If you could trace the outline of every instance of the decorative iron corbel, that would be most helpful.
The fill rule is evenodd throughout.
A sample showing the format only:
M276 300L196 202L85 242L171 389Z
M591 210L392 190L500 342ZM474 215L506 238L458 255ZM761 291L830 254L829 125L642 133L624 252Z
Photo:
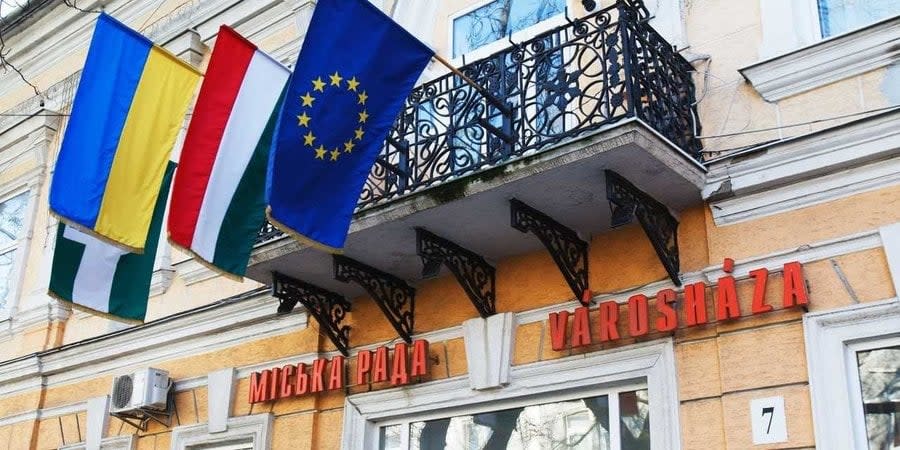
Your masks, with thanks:
M575 231L565 226L538 210L514 198L510 200L511 220L512 227L524 233L531 232L537 236L549 252L575 296L581 302L589 302L590 296L584 295L588 290L588 243L580 239Z
M320 325L320 330L325 333L343 355L349 356L349 336L351 328L349 325L342 325L343 320L351 309L351 303L341 295L273 271L273 281L272 288L273 296L279 299L280 303L277 313L284 314L290 312L298 302L304 306Z
M630 223L636 216L670 278L677 285L681 287L679 253L677 239L677 232L678 222L669 212L665 206L637 188L622 176L610 170L605 170L607 197L611 204L612 212L612 227L617 227Z
M344 282L355 282L364 288L375 301L397 332L407 343L412 343L411 336L413 332L414 320L415 289L407 284L404 280L344 256L334 254L333 258L335 279Z
M441 264L445 265L454 275L482 317L487 317L495 314L495 268L488 263L483 257L448 240L440 237L422 228L416 228L417 242L417 254L423 259L423 277L435 277L439 271Z

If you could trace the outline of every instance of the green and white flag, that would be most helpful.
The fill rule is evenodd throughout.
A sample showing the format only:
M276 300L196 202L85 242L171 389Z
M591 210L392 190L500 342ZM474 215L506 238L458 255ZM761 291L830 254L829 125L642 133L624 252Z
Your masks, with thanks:
M156 203L143 255L131 253L62 223L58 225L56 243L49 286L49 295L71 303L74 307L119 320L142 322L145 317L157 247L172 176L176 165L169 162Z

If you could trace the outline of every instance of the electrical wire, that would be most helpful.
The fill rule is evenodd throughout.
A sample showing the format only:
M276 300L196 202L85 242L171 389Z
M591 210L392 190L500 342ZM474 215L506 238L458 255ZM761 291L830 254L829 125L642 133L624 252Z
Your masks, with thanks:
M139 32L143 32L146 28L148 24L155 14L158 12L165 2L165 0L159 0L159 1L156 7L153 11L147 18L144 22L139 29Z
M777 126L751 130L741 131L714 135L700 136L694 136L698 139L709 139L726 137L780 130L836 120L868 114L900 109L900 105L894 105L892 106L845 114L831 117L804 122ZM715 153L720 151L708 151Z

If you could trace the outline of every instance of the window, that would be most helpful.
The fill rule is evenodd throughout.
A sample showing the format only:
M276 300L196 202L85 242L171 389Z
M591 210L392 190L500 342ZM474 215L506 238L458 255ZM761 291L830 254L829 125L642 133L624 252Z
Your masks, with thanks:
M566 0L492 0L462 14L452 20L452 40L453 58L458 57L546 20L564 13L566 8Z
M236 417L232 417L227 420L227 429L221 432L209 433L209 425L205 423L175 427L172 433L171 449L176 450L261 450L270 448L269 436L273 427L274 416L268 413Z
M193 450L254 450L253 443L249 441L245 442L231 443L218 444L202 445L194 445L186 448Z
M614 448L625 450L650 450L650 409L647 389L620 389L587 398L557 401L500 410L389 425L380 427L380 450L419 450L423 449L444 450L457 450L559 448L582 450L604 450Z
M900 14L900 1L894 0L818 0L818 8L822 37L828 37L856 29L896 15Z
M809 313L803 317L816 443L816 448L822 450L890 450L900 448L899 430L900 416L900 321L900 301L896 298L884 301L855 305L835 310Z
M124 436L118 436L103 438L100 444L100 450L131 450L135 448L135 435L126 435ZM59 450L87 450L87 445L83 442L81 443L67 445L59 448Z
M16 268L18 261L16 250L21 239L25 233L26 209L28 197L27 191L11 197L0 203L0 309L6 309L10 306L17 283L16 279L18 272Z
M510 384L502 388L482 391L473 390L466 375L408 387L357 394L347 397L344 413L342 448L351 450L374 449L396 450L551 449L649 450L652 440L653 450L679 449L678 404L673 345L670 338L631 347L510 367Z
M887 450L900 448L900 346L889 347L860 351L856 353L862 403L864 414L868 446L869 450Z

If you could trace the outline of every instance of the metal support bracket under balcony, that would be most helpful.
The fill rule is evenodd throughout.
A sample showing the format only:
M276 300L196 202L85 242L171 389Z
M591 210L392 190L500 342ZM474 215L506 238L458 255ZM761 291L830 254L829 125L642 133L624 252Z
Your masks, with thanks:
M575 231L565 226L538 210L516 199L510 199L511 215L511 226L524 233L530 232L536 235L549 252L576 298L584 304L589 303L590 299L588 284L588 243L579 238Z
M335 280L346 282L355 282L365 289L382 311L402 339L408 343L413 343L411 338L414 328L415 289L407 284L404 280L347 257L339 255L333 255Z
M610 170L605 170L607 198L611 202L612 214L611 226L615 228L630 223L636 216L670 278L677 285L681 287L679 253L677 239L677 232L678 222L669 212L665 206L637 188L622 176Z
M450 241L421 228L416 228L417 242L417 253L423 260L423 277L429 278L437 275L440 269L441 263L445 265L453 274L462 287L481 316L486 317L495 314L495 269L481 256Z
M299 301L320 325L320 331L325 333L343 355L349 356L349 337L351 326L342 323L347 314L351 309L351 303L341 295L279 273L273 272L272 292L274 297L278 298L280 302L278 313L284 314L290 312Z

